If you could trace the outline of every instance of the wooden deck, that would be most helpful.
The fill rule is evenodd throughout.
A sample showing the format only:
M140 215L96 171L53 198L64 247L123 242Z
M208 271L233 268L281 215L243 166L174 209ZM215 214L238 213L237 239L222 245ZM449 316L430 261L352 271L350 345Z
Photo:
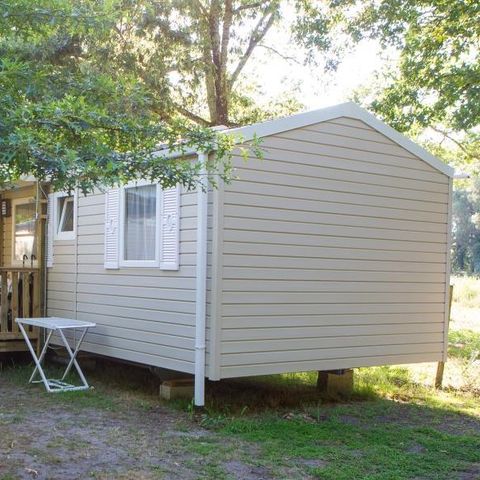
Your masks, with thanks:
M30 268L0 267L0 353L5 352L26 351L27 347L23 337L15 321L16 318L28 318L41 316L41 287L40 270L37 268ZM31 327L28 331L29 337L33 340L38 342L39 338L39 329Z

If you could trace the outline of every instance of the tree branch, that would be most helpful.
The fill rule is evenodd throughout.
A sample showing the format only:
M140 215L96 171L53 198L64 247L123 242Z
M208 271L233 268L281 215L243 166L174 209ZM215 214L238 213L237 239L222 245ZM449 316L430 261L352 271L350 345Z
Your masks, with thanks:
M438 133L442 135L447 139L451 141L457 145L465 154L469 155L471 154L465 146L460 142L454 138L447 132L446 132L439 128L438 127L430 126L431 129Z
M263 44L259 44L258 47L261 47L266 49L274 53L283 59L287 61L291 61L299 65L303 64L296 59L296 58L290 56L286 56L276 49L270 46Z
M256 46L262 41L266 34L273 24L275 19L275 11L270 13L266 10L254 28L250 37L248 45L244 53L240 59L230 78L229 85L230 91L251 55Z
M184 107L174 102L173 101L173 105L176 110L182 115L191 120L205 127L208 127L212 125L211 122L190 111Z
M269 2L271 0L263 0L255 2L254 2L247 4L242 5L233 10L233 14L237 14L242 11L248 9L260 7Z
M232 0L225 0L225 9L223 23L221 43L220 56L220 65L223 71L225 71L227 62L228 52L228 48L230 37L230 29L232 24L233 14L233 9Z

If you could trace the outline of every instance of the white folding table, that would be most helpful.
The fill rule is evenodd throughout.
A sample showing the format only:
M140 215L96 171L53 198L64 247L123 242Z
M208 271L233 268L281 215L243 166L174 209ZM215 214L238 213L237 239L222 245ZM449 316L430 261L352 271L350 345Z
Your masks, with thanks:
M52 392L75 391L88 389L89 386L83 373L76 359L78 353L81 345L89 328L96 327L95 323L71 319L55 317L42 317L40 318L17 318L16 321L23 335L36 366L29 380L29 383L38 383L43 382L47 391ZM52 336L55 332L59 335L69 355L70 359L61 379L48 379L42 367L42 363L45 357ZM32 326L46 329L48 332L45 344L38 358L24 326ZM73 365L74 366L83 385L77 386L64 382ZM74 330L74 345L72 350L63 331ZM76 341L76 330L80 330L80 336ZM40 376L40 380L34 380L35 376L38 372Z

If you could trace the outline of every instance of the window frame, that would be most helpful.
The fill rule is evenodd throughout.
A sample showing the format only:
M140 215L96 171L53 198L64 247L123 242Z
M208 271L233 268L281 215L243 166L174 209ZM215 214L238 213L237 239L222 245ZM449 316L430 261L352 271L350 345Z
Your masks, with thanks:
M159 184L146 180L139 180L139 181L127 184L120 187L119 204L120 202L119 215L119 267L126 268L160 268L160 249L161 227L162 194L162 190ZM155 243L155 258L152 260L129 260L125 259L125 223L126 207L125 203L126 199L125 190L132 188L146 186L151 186L152 184L156 187L156 210Z
M76 238L77 226L77 193L70 194L67 192L55 192L53 195L53 203L54 235L54 240L73 240ZM64 209L60 209L60 200L66 197L72 197L73 201L73 230L64 232L60 230L60 223L62 219L65 212Z
M12 201L12 211L11 220L12 218L11 227L12 236L11 259L11 264L14 266L19 266L23 265L23 260L17 260L15 257L16 233L16 223L15 219L17 206L31 204L35 205L35 199L28 197L26 198L17 198ZM33 266L37 266L38 259L36 259ZM34 243L35 241L35 237L37 232L34 232ZM29 257L28 261L29 265L31 260ZM36 251L32 253L36 256Z

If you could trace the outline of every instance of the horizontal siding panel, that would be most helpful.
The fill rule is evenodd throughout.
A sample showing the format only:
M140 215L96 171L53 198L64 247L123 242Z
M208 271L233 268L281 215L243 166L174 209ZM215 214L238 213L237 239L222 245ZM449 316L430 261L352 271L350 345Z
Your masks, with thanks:
M249 219L224 217L224 228L238 230L248 230L270 232L280 232L319 235L336 236L373 239L382 239L403 240L419 242L446 243L446 232L442 233L418 231L407 231L376 228L346 226L292 222L286 222L277 220L257 219Z
M155 310L130 307L126 307L114 305L108 305L91 303L80 301L77 306L79 315L89 314L116 317L130 319L131 323L137 320L143 320L167 324L171 324L189 326L195 326L194 322L195 318L194 314L170 311Z
M371 195L375 196L402 199L408 199L438 203L447 203L448 199L447 193L433 192L427 192L420 190L362 184L347 181L326 179L315 177L286 175L288 174L265 171L240 169L236 172L240 180L256 183L259 191L262 189L261 185L265 184L276 185L278 189L280 187L293 187L319 190Z
M48 311L55 310L60 310L74 312L74 304L73 299L71 300L60 299L55 295L48 293L47 301L48 307ZM64 298L63 294L61 298Z
M363 336L369 335L376 336L407 334L409 335L426 334L443 334L444 323L437 317L438 322L420 323L397 323L393 324L383 323L376 323L368 325L358 325L308 326L304 326L296 325L296 322L291 322L289 327L271 325L271 328L249 328L241 327L241 323L235 326L239 328L228 329L224 328L222 338L225 343L230 342L238 343L245 341L276 340L281 339L317 339L335 337L350 337L358 335ZM325 320L335 323L335 318L328 318ZM386 323L389 320L385 318Z
M442 283L379 282L353 281L336 282L332 281L300 280L293 280L289 279L279 280L252 279L236 280L224 279L223 284L224 292L318 292L334 292L357 293L365 292L376 293L391 293L395 292L402 293L444 293L444 284Z
M119 286L144 288L145 287L154 287L158 289L172 289L195 290L195 279L191 277L173 277L169 275L159 276L154 275L150 276L142 275L127 275L87 274L78 274L78 280L79 284L109 285L113 287ZM191 297L193 300L194 294L190 293Z
M246 195L266 195L281 198L306 199L321 202L336 202L342 204L354 204L361 205L405 209L411 209L417 211L444 213L446 212L446 202L420 201L420 200L392 198L388 196L378 196L372 195L367 192L352 193L339 191L314 189L305 189L300 186L282 186L282 188L277 188L274 184L249 182L239 179L234 181L226 187L225 196L226 203L232 203L229 199L229 193L242 193Z
M442 352L437 351L429 352L392 355L369 356L353 358L339 358L308 361L286 362L279 362L267 364L248 365L221 367L221 378L230 378L296 372L319 370L340 369L386 365L392 365L427 362L437 362L442 360Z
M50 280L49 283L49 290L52 292L58 292L62 294L62 292L66 292L70 293L74 292L75 287L75 283L73 282L57 282Z
M445 256L446 250L446 245L441 243L419 242L404 240L388 240L333 236L326 236L314 234L271 232L229 229L224 232L224 242L231 242L260 243L273 245L277 244L282 245L289 245L327 247L369 249L391 251L409 251L422 252L441 253Z
M405 334L369 335L353 334L346 336L339 337L295 338L290 338L269 340L239 341L222 342L222 354L233 354L250 353L254 354L263 352L298 351L333 348L365 347L393 346L437 343L439 346L443 345L443 331L433 333L425 333L413 332Z
M131 307L141 309L147 309L161 311L169 311L181 313L194 313L195 306L193 302L168 300L164 300L148 298L140 298L131 296L127 297L118 296L113 299L111 295L91 294L78 293L77 298L79 303L88 303L100 305L108 305L126 307Z
M445 259L445 253L432 253L412 251L396 251L354 248L334 248L319 246L287 245L271 245L262 243L246 242L224 242L224 254L245 255L252 251L257 255L287 257L336 259L359 260L388 261L423 262L443 263Z
M158 334L153 332L144 332L134 328L127 329L99 324L97 326L89 331L88 335L90 341L98 342L103 341L106 345L111 344L117 345L121 342L126 341L134 341L142 343L142 351L149 353L159 353L170 358L190 361L192 357L193 351L193 340L183 337L174 337L167 335ZM177 347L171 347L173 343Z
M301 212L282 208L279 204L276 209L250 206L246 206L226 205L224 209L226 217L241 218L273 220L295 222L312 223L318 225L364 226L370 228L416 231L421 230L428 232L441 233L446 231L446 223L435 223L424 221L418 221L394 219L372 217L366 216L354 216L346 214L333 214L320 212L304 211Z
M64 282L69 283L73 283L75 280L75 274L73 273L65 273L57 272L55 268L52 268L48 274L48 277L49 287L51 282L63 283Z
M411 174L411 178L404 178L400 176L392 176L389 170L382 174L378 172L359 172L354 170L338 169L338 159L336 167L324 166L331 163L323 160L321 156L315 156L315 165L302 163L301 169L298 164L298 158L295 158L295 162L287 161L288 155L284 154L284 159L279 161L279 151L274 151L270 150L264 154L263 160L259 160L254 157L250 157L246 160L237 160L235 163L238 175L243 178L242 172L246 172L273 171L279 174L291 175L295 177L306 177L327 179L335 181L341 181L369 185L382 186L438 193L448 194L448 184L447 177L443 176L440 181L422 180Z
M332 259L324 258L306 258L302 257L298 258L254 255L244 255L224 254L224 265L231 267L261 267L305 269L326 269L374 271L395 272L426 272L430 273L441 272L445 272L445 263L420 262L359 260Z
M223 267L223 279L252 279L275 280L307 280L330 281L370 281L436 283L445 281L445 275L440 272L435 273L419 272L379 272L375 271L331 270L324 269L320 270L313 270L298 268L286 270L282 268L237 267Z
M224 304L240 304L244 305L253 304L300 304L304 305L309 304L369 304L374 303L381 304L416 303L440 303L444 301L445 297L445 293L396 293L392 292L358 293L341 292L336 293L304 292L258 292L254 291L226 292L224 290L223 298Z
M102 325L121 328L126 330L131 329L148 333L162 334L169 337L185 337L190 341L188 348L193 348L193 339L195 335L195 327L191 325L184 325L173 323L168 323L162 320L162 317L157 315L156 320L144 320L137 318L115 316L97 313L89 313L81 311L78 318L85 321L90 321ZM169 343L173 343L172 339Z
M290 362L324 360L339 358L353 358L373 356L381 356L431 353L440 353L443 349L443 342L424 342L426 343L395 345L388 345L349 347L321 348L296 350L294 351L290 350L267 352L223 354L223 366L234 366L243 365L264 364L280 362Z
M376 303L354 304L349 303L333 304L261 304L257 305L253 304L223 304L223 315L239 317L246 315L254 316L273 315L300 315L353 314L360 315L365 314L424 313L443 313L445 307L444 302L438 303L397 304L389 303L380 304Z
M108 296L110 304L115 304L117 297L140 299L162 300L188 302L196 301L191 290L160 288L146 287L140 283L135 286L127 286L113 285L97 284L93 282L87 283L78 283L78 293L102 295Z
M97 202L86 204L83 202L79 202L79 217L96 216L100 216L98 217L104 218L105 214L105 201L103 196L99 198Z
M371 206L314 200L298 199L287 197L272 196L260 194L247 194L228 192L225 196L225 204L229 206L244 207L254 207L275 209L280 208L294 212L307 212L326 213L344 215L353 215L357 216L405 220L424 221L447 224L447 213L440 213L419 211L403 208L398 203L396 207Z

